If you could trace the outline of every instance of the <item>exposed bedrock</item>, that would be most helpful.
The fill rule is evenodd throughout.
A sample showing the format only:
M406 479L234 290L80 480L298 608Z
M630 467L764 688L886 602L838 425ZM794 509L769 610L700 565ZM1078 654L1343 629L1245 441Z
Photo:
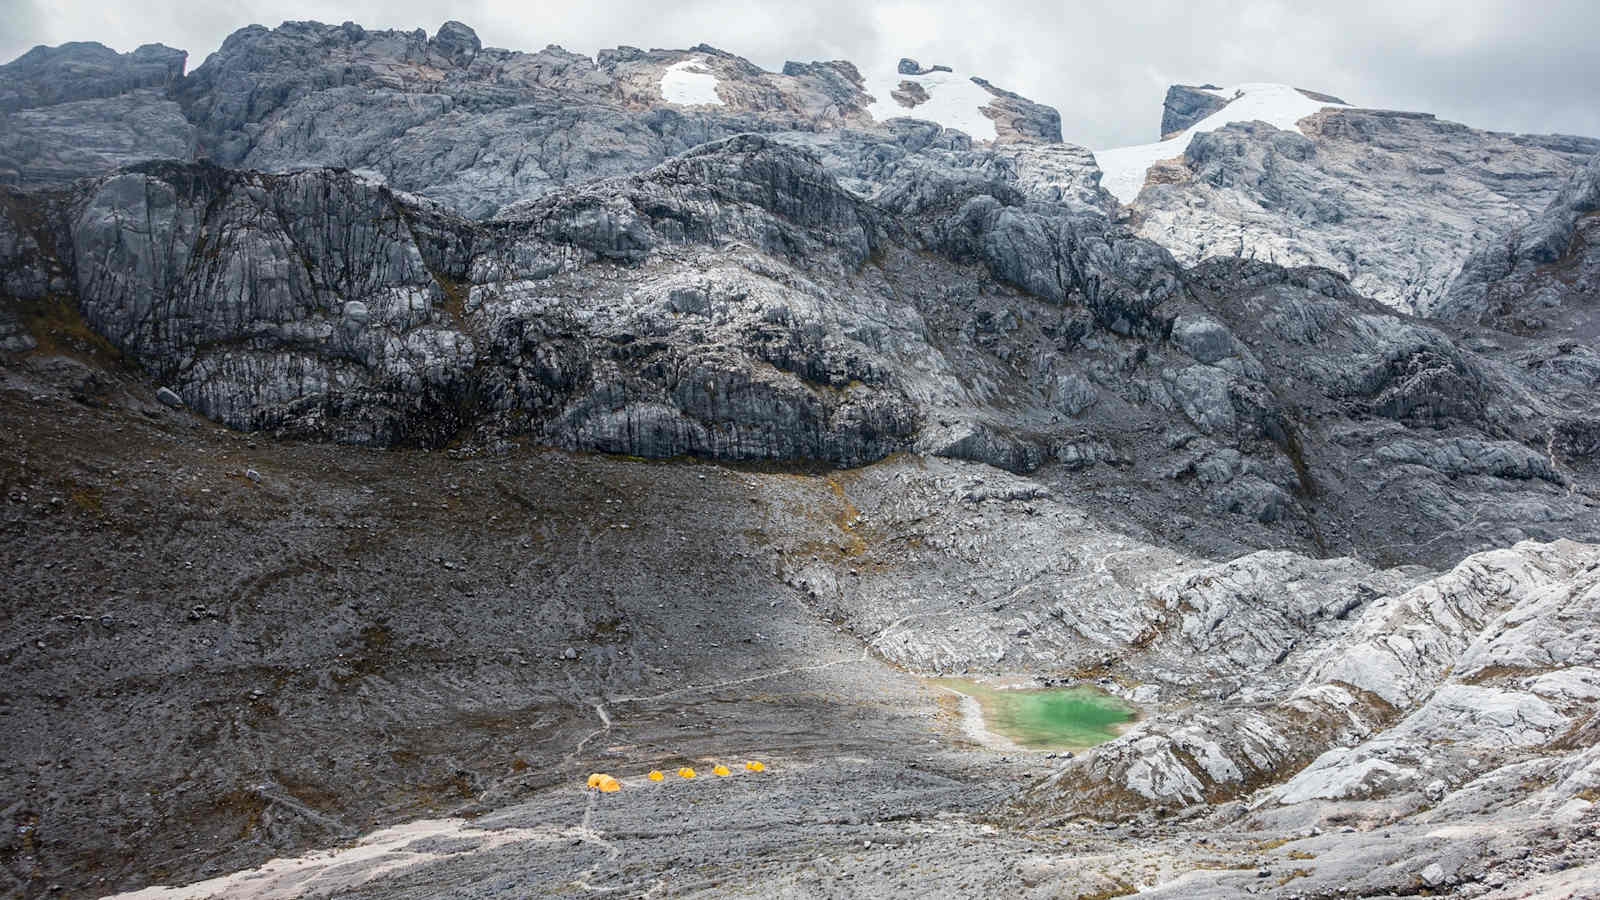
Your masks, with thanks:
M1199 86L1177 85L1170 86L1164 98L1159 137L1164 140L1169 136L1187 128L1226 106L1227 100L1216 93L1216 86L1208 84Z
M1600 155L1596 155L1566 183L1541 213L1525 224L1481 243L1465 261L1449 291L1424 312L1437 317L1491 325L1501 330L1530 335L1554 334L1591 343L1599 333L1595 320L1596 301L1600 296Z
M932 345L916 297L897 297L882 272L886 255L907 264L920 239L895 227L880 209L849 194L809 154L751 135L706 146L637 177L600 182L509 208L489 224L474 224L349 173L315 171L283 176L232 172L202 165L152 164L84 185L76 193L13 197L7 273L19 298L63 291L68 272L87 321L204 412L237 427L280 429L366 443L441 443L470 422L490 417L514 432L531 430L566 445L658 456L682 453L862 462L907 446L921 421L924 402L955 403L969 398ZM1108 248L1121 238L1101 220L1049 223L1021 212L963 224L957 241L929 215L928 241L957 244L1005 278L1035 288L1058 306L1075 294L1107 320L1145 324L1161 297L1179 290L1175 269L1154 246L1132 264ZM1030 271L1021 263L1025 249L1076 258L1073 271ZM1031 226L1033 247L1018 249L992 236ZM963 189L1001 189L1016 173L1004 168ZM963 282L957 262L931 258L925 269Z
M97 43L39 47L0 70L0 182L28 188L57 185L151 159L205 159L223 166L281 173L326 166L357 169L445 204L471 218L487 218L503 206L597 177L639 172L699 144L746 132L826 134L849 128L889 143L910 118L879 122L865 110L873 102L855 65L842 61L786 64L782 73L768 72L735 55L703 44L684 50L607 49L592 57L552 46L530 54L484 46L472 28L451 20L434 32L369 30L353 23L286 22L276 28L246 26L185 77L185 53L154 44L121 56ZM998 146L1060 143L1059 115L1052 109L975 78L992 98L981 113L994 121ZM663 94L667 71L685 62L714 81L717 104L677 103ZM947 141L971 141L970 135L922 121Z
M195 409L233 427L377 445L494 447L523 437L560 446L656 457L684 455L862 464L901 450L986 462L1018 473L1049 465L1124 474L1144 497L1131 514L1154 523L1181 493L1198 491L1204 507L1329 552L1349 552L1380 532L1398 559L1497 539L1559 536L1558 524L1581 514L1595 421L1590 350L1558 342L1506 351L1385 309L1327 270L1220 259L1183 271L1164 250L1095 213L1095 180L1077 178L1072 149L934 151L889 162L870 200L843 187L820 157L791 141L749 134L696 148L639 175L600 180L509 206L482 223L349 172L242 173L199 164L149 163L60 192L6 193L0 227L0 274L19 323L45 298L68 298L90 326ZM1512 495L1515 525L1479 509Z
M1178 809L1250 794L1262 785L1281 784L1251 800L1257 810L1321 800L1323 804L1408 797L1412 808L1501 767L1563 756L1572 729L1595 716L1595 644L1587 639L1600 625L1600 558L1594 545L1560 542L1518 545L1469 557L1450 571L1408 587L1400 573L1370 574L1345 605L1335 595L1305 607L1316 627L1296 623L1287 631L1295 637L1276 656L1216 654L1219 638L1254 645L1289 622L1275 618L1295 608L1259 593L1292 591L1302 576L1280 569L1287 561L1258 554L1197 572L1157 589L1156 637L1140 645L1138 653L1162 659L1175 642L1199 651L1223 689L1201 715L1181 710L1151 717L1083 762L1076 762L1028 791L1023 806L1087 815L1130 814L1146 808ZM1387 578L1395 588L1373 590L1373 578ZM1252 620L1236 612L1260 605Z
M1424 114L1357 109L1323 110L1301 121L1299 130L1280 130L1262 122L1238 122L1194 137L1180 159L1154 167L1132 210L1139 233L1165 246L1186 265L1211 256L1241 256L1290 265L1319 265L1342 272L1357 290L1394 308L1427 313L1441 301L1469 254L1480 243L1523 223L1550 203L1576 171L1600 150L1600 140L1562 136L1512 135L1481 131Z
M106 98L143 89L167 90L179 82L184 74L187 52L157 44L146 44L129 53L120 54L97 42L73 42L54 47L38 46L15 60L0 67L0 114L68 102Z

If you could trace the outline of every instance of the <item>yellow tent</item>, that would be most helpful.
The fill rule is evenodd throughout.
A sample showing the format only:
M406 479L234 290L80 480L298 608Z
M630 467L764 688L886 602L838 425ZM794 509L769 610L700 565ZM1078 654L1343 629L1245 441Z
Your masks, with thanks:
M662 781L664 777L663 773L658 770L653 770L649 772L647 777L652 781L658 782Z
M610 793L619 791L621 787L620 782L615 778L608 775L604 775L598 785L598 789L602 792Z
M592 773L587 780L587 787L592 788L596 788L600 786L602 780L609 777L603 773Z
M726 776L730 774L730 770L724 765L718 764L713 769L714 774L721 776Z
M758 761L747 761L744 766L748 771L759 772L764 771L764 764Z
M690 779L696 777L696 773L694 769L689 767L683 767L677 770L677 774L683 778Z

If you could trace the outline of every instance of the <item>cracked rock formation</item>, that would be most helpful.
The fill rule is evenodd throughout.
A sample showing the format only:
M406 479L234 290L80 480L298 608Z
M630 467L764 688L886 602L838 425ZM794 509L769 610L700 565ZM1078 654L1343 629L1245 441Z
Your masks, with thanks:
M1588 138L1510 135L1478 131L1425 114L1356 109L1326 110L1302 120L1300 130L1283 131L1263 123L1238 122L1194 137L1177 165L1162 167L1160 177L1148 181L1132 207L1139 233L1169 248L1180 261L1190 263L1212 256L1241 256L1293 266L1318 265L1343 273L1357 290L1399 310L1426 312L1442 299L1475 245L1527 220L1551 202L1574 172L1600 151L1600 141Z
M15 60L0 67L0 114L69 102L107 98L144 89L164 91L173 87L183 76L188 52L156 44L144 45L129 53L120 54L96 42L76 42L53 47L39 46Z
M1440 318L1492 324L1500 330L1532 335L1551 330L1551 318L1561 324L1556 330L1570 338L1590 343L1598 333L1594 323L1594 305L1600 290L1600 183L1600 154L1574 175L1540 214L1528 223L1482 243L1465 261L1449 291L1425 312Z
M54 185L154 158L190 158L196 149L196 133L168 93L182 79L187 53L157 44L145 45L130 53L120 55L99 43L72 43L53 48L40 46L0 69L0 183L23 187Z
M1507 538L1560 536L1559 521L1589 534L1583 505L1567 488L1587 478L1596 401L1572 363L1592 352L1558 340L1522 347L1515 361L1361 297L1336 273L1220 259L1183 271L1163 249L1098 215L1089 187L1044 151L922 151L887 165L870 201L847 189L804 145L750 134L702 146L638 175L594 181L506 207L482 223L349 172L314 170L284 176L230 171L203 164L150 163L59 192L8 195L0 231L5 279L21 305L68 296L89 326L200 412L236 428L376 445L442 446L463 439L486 449L525 437L563 447L662 458L683 454L860 465L903 450L985 462L1020 473L1052 464L1127 472L1143 502L1134 515L1150 524L1194 490L1209 513L1238 517L1322 550L1367 553L1416 544L1444 554ZM1481 512L1497 495L1518 498L1507 518Z

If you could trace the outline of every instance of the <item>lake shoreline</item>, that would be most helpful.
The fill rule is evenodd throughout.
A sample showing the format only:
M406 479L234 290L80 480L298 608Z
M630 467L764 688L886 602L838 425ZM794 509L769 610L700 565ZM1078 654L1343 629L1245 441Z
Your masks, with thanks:
M968 738L990 749L1015 752L1083 751L1121 735L1139 719L1138 709L1124 699L1091 685L1051 688L1019 685L1014 682L999 684L972 679L945 676L927 679L931 685L959 696L962 730Z

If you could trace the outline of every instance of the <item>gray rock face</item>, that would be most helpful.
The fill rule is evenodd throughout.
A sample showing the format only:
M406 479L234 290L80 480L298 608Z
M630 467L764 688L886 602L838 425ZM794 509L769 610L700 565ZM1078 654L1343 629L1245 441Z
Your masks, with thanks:
M1226 106L1227 100L1211 92L1217 89L1215 85L1206 84L1198 86L1176 85L1170 86L1163 102L1163 111L1159 134L1162 139L1185 129Z
M847 189L875 203L891 204L914 213L947 205L958 191L995 193L1020 202L1100 216L1115 203L1099 185L1101 174L1089 150L1070 144L1019 144L977 149L965 135L913 120L890 120L894 138L850 130L821 134L794 132L774 135L775 139L815 152L826 169Z
M1113 208L1090 154L1071 145L1023 142L975 148L967 136L908 119L863 128L846 108L861 79L848 63L795 64L776 77L710 46L677 53L618 48L592 60L553 49L530 55L486 49L459 23L428 36L293 23L275 31L248 29L176 91L212 150L291 158L347 125L365 135L358 159L409 172L434 197L491 217L475 223L374 173L241 174L206 166L147 165L57 193L7 194L0 271L9 298L72 297L92 326L201 412L235 426L375 444L495 443L524 434L559 446L653 456L685 454L863 463L903 449L1028 471L1050 466L1127 483L1139 528L1199 509L1254 538L1197 528L1191 540L1208 553L1239 553L1269 536L1317 552L1365 552L1384 564L1584 531L1581 486L1600 444L1593 390L1600 360L1572 322L1534 343L1458 334L1392 313L1329 270L1220 259L1183 270L1161 246L1107 220ZM1384 226L1345 212L1346 195L1316 187L1358 158L1410 165L1453 147L1502 145L1555 169L1586 143L1484 135L1422 117L1345 111L1318 117L1314 137L1244 125L1196 140L1189 161L1206 180L1159 187L1222 192L1244 186L1287 200L1318 190L1297 215L1324 212L1352 240L1375 241ZM456 152L460 131L566 115L579 130L605 120L654 141L638 153L574 138L564 151L588 154L559 178L521 168L517 185L494 181L517 167ZM722 108L666 103L660 94L664 68L689 58L717 78ZM728 137L633 172L702 128L740 126L743 108L773 135ZM1590 182L1578 178L1554 207L1552 234L1581 237ZM427 109L414 127L366 134L372 120L343 109L361 106ZM1449 242L1423 228L1410 246L1389 245L1382 273ZM772 112L816 110L820 103L848 127L795 129ZM1543 181L1511 170L1496 177L1526 201ZM1431 201L1433 212L1488 200L1476 190ZM8 347L39 342L13 312ZM613 166L627 174L562 188ZM441 168L409 165L418 147ZM68 114L72 103L17 114Z
M437 32L428 42L429 53L447 60L460 69L469 66L482 48L481 42L471 28L457 21L448 21L441 26Z
M848 63L793 64L776 77L710 46L676 53L617 48L592 60L552 49L529 55L483 48L457 23L428 36L293 23L276 30L246 29L175 90L209 150L275 169L335 152L379 171L251 175L198 166L147 166L60 193L17 196L3 230L4 282L16 298L73 295L91 327L179 391L192 408L232 425L372 444L496 442L524 434L560 446L654 456L802 459L857 465L903 449L1023 470L1124 473L1149 502L1134 515L1148 526L1185 507L1301 543L1380 547L1385 561L1557 534L1582 505L1563 493L1599 444L1587 347L1554 342L1503 353L1386 311L1331 272L1235 261L1183 269L1158 245L1112 223L1092 155L1071 145L1021 142L976 148L966 136L910 119L866 126L850 105L861 79ZM1261 183L1271 187L1331 152L1319 138L1236 125L1192 146L1193 162L1226 184L1231 161L1265 143ZM1344 126L1399 160L1444 136L1482 142L1484 136L1424 119L1361 113ZM721 107L665 102L662 73L685 59L716 78ZM563 160L555 171L467 151L466 131ZM561 188L606 172L633 173L690 140L745 126L777 130L688 149L647 171ZM1503 138L1556 166L1574 146ZM1236 552L1249 544L1206 530L1193 539L1210 552ZM638 146L578 137L588 128L633 130ZM559 126L569 132L529 147L526 130ZM414 124L372 130L379 107ZM1392 517L1351 527L1374 501ZM444 207L494 216L474 224ZM821 108L844 127L819 128Z
M196 131L184 118L180 107L154 90L138 90L118 96L73 101L0 115L0 182L25 189L65 184L78 178L97 175L123 166L155 159L189 159L196 148Z
M329 437L364 442L435 441L450 427L458 369L469 364L473 346L458 333L438 327L432 309L442 295L401 212L378 190L349 177L330 179L321 173L273 178L231 174L207 167L155 167L99 181L77 209L71 237L81 306L86 319L116 345L168 379L192 408L241 428L289 426L302 415L321 420L323 403L345 407ZM369 328L346 312L351 301L371 307ZM234 226L240 220L254 221L248 232ZM360 259L359 270L344 261Z
M639 172L699 144L747 132L831 134L847 128L894 145L907 126L901 119L880 124L864 111L871 102L859 72L848 62L788 63L781 75L764 71L735 55L704 45L681 51L611 48L591 58L553 47L531 54L484 47L471 28L448 21L431 37L424 32L369 31L351 23L288 22L274 30L255 25L235 33L193 73L183 78L184 53L154 45L120 56L96 43L37 49L0 70L0 115L37 107L36 114L9 116L0 130L0 182L26 188L53 185L145 160L205 158L223 166L278 172L332 166L372 172L395 188L428 196L474 218L487 218L503 206L593 178ZM987 108L1001 143L1060 143L1057 112L977 79L994 98ZM715 79L718 104L682 104L667 100L664 86L670 67L688 61ZM61 103L89 100L95 105L57 109Z
M1261 639L1282 629L1282 620L1249 622L1263 612L1275 618L1295 607L1282 597L1255 597L1256 590L1278 591L1298 578L1265 571L1289 559L1245 558L1158 590L1168 610L1184 610L1181 627L1148 643L1154 648L1173 638L1200 642L1197 656L1221 667L1229 656L1214 634L1218 625L1242 628L1239 663L1256 670L1242 696L1213 715L1155 717L1031 789L1024 802L1091 815L1152 805L1171 809L1221 800L1299 770L1255 805L1361 800L1425 789L1428 769L1457 772L1470 756L1507 760L1506 750L1547 746L1600 698L1600 693L1566 690L1588 674L1596 654L1565 639L1542 644L1559 633L1587 633L1596 623L1596 547L1559 542L1546 545L1527 544L1471 557L1446 574L1387 596L1357 592L1352 603L1309 609L1288 630L1297 634L1321 631L1304 653L1286 645L1270 663L1264 661L1278 649Z
M1160 138L1164 140L1223 109L1237 97L1225 95L1219 87L1210 83L1196 86L1184 85L1171 85L1164 99ZM1343 100L1334 96L1301 88L1295 88L1299 93L1312 100L1339 105L1349 105Z
M917 61L909 58L901 58L897 64L897 73L904 75L922 75L937 71L949 72L953 71L949 66L936 65L926 68L922 67Z
M640 175L602 180L510 205L480 224L357 175L319 170L275 177L192 165L149 164L57 194L13 195L0 249L11 248L4 279L31 297L58 288L73 294L89 325L181 394L189 406L230 425L362 443L440 445L459 437L487 445L523 434L560 446L659 457L683 454L861 464L903 449L1029 471L1056 461L1071 471L1128 470L1150 524L1196 501L1213 514L1298 541L1350 533L1350 546L1409 546L1429 530L1455 533L1429 554L1516 537L1553 537L1582 507L1567 491L1571 453L1544 462L1552 421L1564 423L1559 448L1584 448L1595 406L1580 371L1512 363L1466 350L1446 333L1360 297L1335 273L1221 259L1183 272L1165 251L1099 215L1095 176L1069 147L940 150L927 146L864 171L874 140L827 142L835 167L872 175L869 200L847 189L796 140L747 135L700 147ZM1484 515L1459 499L1474 494L1504 513ZM1239 546L1208 531L1195 539L1208 547ZM1385 515L1347 532L1374 502Z
M1448 292L1423 312L1439 317L1493 325L1496 329L1522 334L1555 333L1590 344L1599 332L1594 317L1595 298L1600 295L1600 154L1577 172L1535 219L1485 242L1463 262L1460 273Z
M1262 123L1236 123L1193 138L1179 166L1166 166L1161 178L1148 183L1132 207L1139 233L1165 246L1186 265L1210 256L1241 256L1291 265L1320 265L1343 273L1357 290L1397 309L1426 311L1435 307L1478 242L1521 222L1546 207L1578 168L1600 149L1600 140L1508 135L1477 131L1427 115L1366 110L1327 110L1307 118L1304 133L1280 131Z
M1001 89L980 77L973 76L971 80L997 98L988 107L995 122L999 142L1027 142L1060 143L1062 139L1059 112L1053 108L1036 103L1013 92Z
M76 42L53 47L39 46L8 64L0 65L0 114L73 101L107 98L142 89L164 91L177 83L183 75L188 53L158 44L144 45L129 53L119 54L97 42Z
M884 134L888 129L867 115L861 77L849 63L787 64L782 75L765 72L739 57L704 45L685 51L607 50L594 59L553 47L531 54L481 47L470 28L449 22L432 39L422 32L370 32L352 24L287 23L278 29L250 28L239 31L173 92L200 133L203 152L220 165L277 171L321 165L376 170L394 187L436 198L475 218L490 215L502 205L590 178L641 171L695 145L745 132L830 131L844 126ZM1060 141L1059 120L1054 111L993 87L1000 140ZM680 106L664 99L662 83L669 66L694 60L716 79L719 106Z
M166 98L166 92L182 79L187 53L157 44L145 45L130 53L120 55L98 43L68 43L55 48L39 47L0 68L0 183L25 188L60 185L81 177L99 175L125 165L157 158L190 159L196 146L196 131L184 118L180 106Z
M77 272L77 291L86 320L118 346L178 388L190 406L237 427L279 429L365 443L439 443L471 421L493 421L512 434L532 430L561 445L656 456L684 453L865 462L909 445L927 406L983 406L935 354L918 306L893 302L894 287L862 269L874 256L909 250L880 210L843 191L813 158L775 142L751 135L700 148L637 178L601 182L509 208L479 227L349 174L247 175L201 166L150 165L94 183L71 200L68 267ZM1040 282L1058 304L1077 296L1110 320L1145 322L1153 301L1179 288L1169 260L1153 246L1144 251L1159 288L1146 287L1109 242L1124 241L1097 219L1048 227L1031 212L1043 246L1078 256L1082 274ZM991 238L981 256L1002 279L1027 277L1013 251ZM957 445L948 450L1033 468L1039 455L1002 458L1000 449ZM916 277L959 283L957 263L947 261ZM18 246L41 235L12 221ZM943 233L932 210L923 210L933 240ZM980 247L990 223L969 225Z

